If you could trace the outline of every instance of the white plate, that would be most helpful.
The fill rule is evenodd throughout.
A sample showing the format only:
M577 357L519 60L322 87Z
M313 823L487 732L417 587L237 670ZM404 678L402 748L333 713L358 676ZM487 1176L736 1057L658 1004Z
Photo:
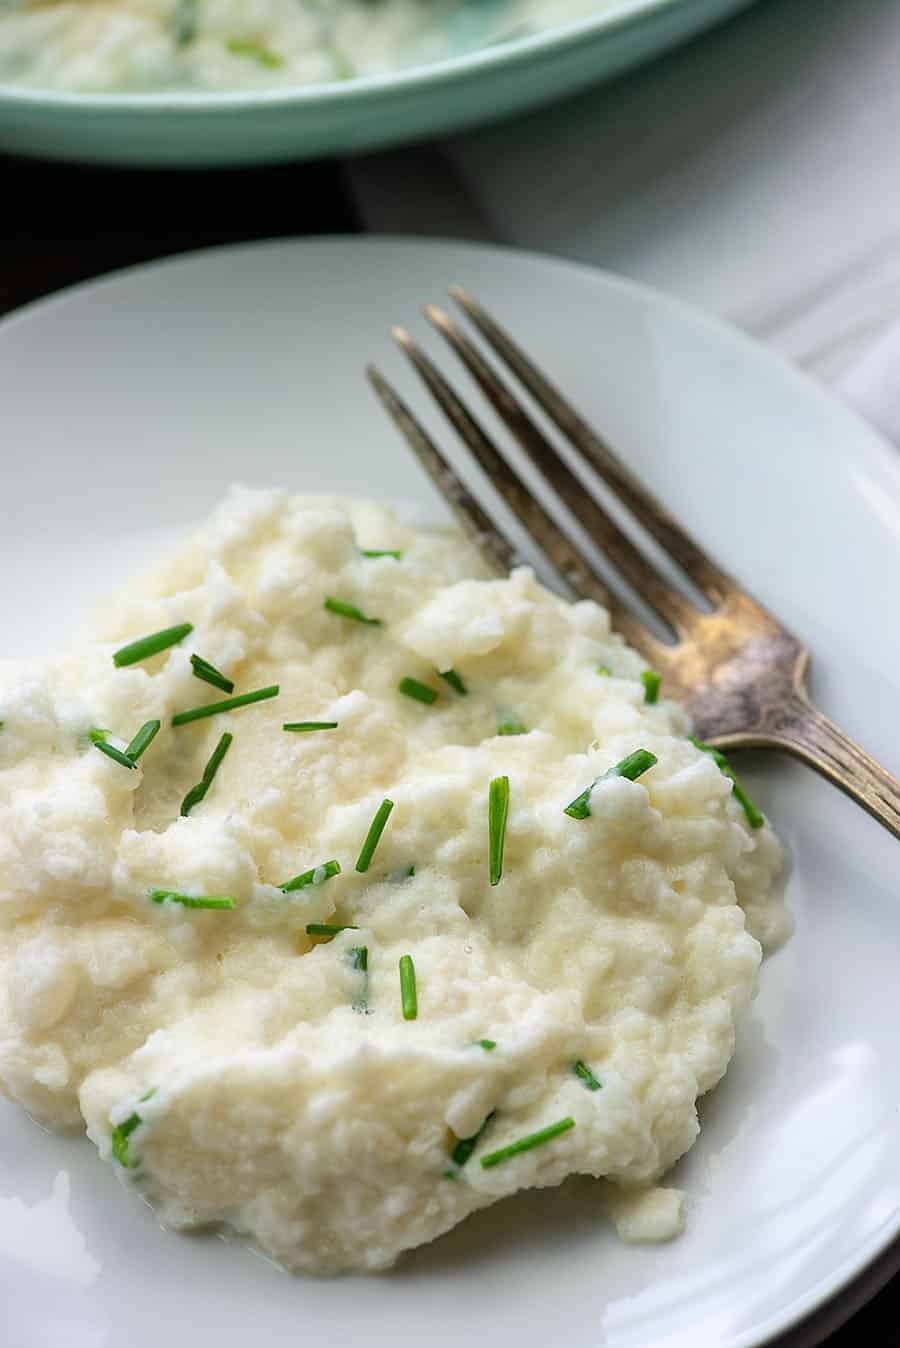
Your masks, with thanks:
M0 614L5 653L58 649L88 605L178 529L201 517L232 479L399 497L433 508L435 499L370 395L360 371L373 356L403 388L414 388L387 335L394 320L417 324L417 307L459 279L501 315L712 551L810 642L821 706L899 771L900 633L897 622L900 466L877 438L815 388L742 337L654 294L574 266L500 250L398 240L321 240L222 250L135 271L41 304L0 326L0 399L4 426ZM895 1012L900 943L896 841L802 766L760 756L746 772L794 857L788 895L798 921L794 940L763 969L761 990L727 1079L703 1106L703 1135L676 1176L688 1193L688 1232L664 1248L622 1247L601 1219L589 1181L526 1196L480 1214L385 1277L327 1282L289 1278L237 1245L164 1233L83 1140L46 1135L10 1106L0 1109L0 1294L8 1344L53 1348L158 1348L245 1348L246 1343L448 1348L476 1340L500 1348L705 1348L758 1344L799 1319L869 1263L900 1229L900 1043Z

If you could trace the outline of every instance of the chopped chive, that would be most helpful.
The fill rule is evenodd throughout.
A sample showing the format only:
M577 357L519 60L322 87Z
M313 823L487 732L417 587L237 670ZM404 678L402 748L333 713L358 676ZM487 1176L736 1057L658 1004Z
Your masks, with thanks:
M439 695L435 690L411 677L404 677L398 685L398 691L409 697L429 705L434 703Z
M147 659L176 644L193 631L193 624L185 623L165 629L136 640L122 647L114 653L113 658L116 667L124 667Z
M296 876L278 887L285 893L294 892L310 886L318 885L341 873L341 867L338 861L330 860Z
M367 625L382 625L381 619L366 616L359 608L345 601L332 597L327 597L324 601L323 606L326 610L339 616L345 617Z
M490 783L488 809L489 839L489 866L490 884L495 887L502 877L504 851L510 792L508 775L493 779Z
M154 889L149 892L150 899L156 904L177 903L188 908L200 909L233 910L236 906L235 901L232 897L209 896L194 896L168 890Z
M188 791L182 801L180 808L180 817L188 817L192 809L203 800L207 792L207 786L202 782L197 784Z
M130 759L132 763L136 763L154 739L160 728L161 722L157 719L145 722L136 733L125 749L125 756Z
M238 38L232 38L225 41L226 50L233 55L250 59L267 68L273 69L283 67L284 61L282 56L261 44Z
M134 1111L127 1119L112 1129L111 1138L112 1152L115 1159L122 1166L128 1168L136 1168L139 1164L138 1159L129 1159L128 1148L128 1139L130 1135L141 1123L141 1117Z
M639 749L629 755L597 778L565 808L564 813L575 819L584 819L591 815L590 801L593 790L601 781L616 777L623 777L633 781L656 764L658 760L654 754L644 749Z
M415 876L416 872L416 866L414 865L410 865L406 872L406 878L411 878Z
M611 676L611 672L608 666L604 664L599 664L596 670L596 674L604 676Z
M107 743L106 738L108 731L99 729L91 729L89 733L90 740L95 747L114 761L125 767L133 770L137 766L124 752Z
M528 728L522 721L515 717L511 716L498 721L496 734L499 736L514 736L528 734Z
M517 1155L538 1147L575 1127L575 1120L570 1116L522 1138L496 1151L481 1157L481 1167L491 1168L508 1160Z
M360 549L360 554L363 558L372 559L387 557L400 561L403 555L402 550L388 549Z
M176 47L183 47L188 45L195 39L197 32L197 8L198 0L177 0L173 19L174 27L174 38Z
M306 721L304 722L284 723L282 727L284 731L301 733L314 731L327 730L337 728L339 723L335 722L328 722Z
M382 801L374 817L362 846L355 868L357 872L362 873L367 871L390 814L393 808L393 802L387 798Z
M368 950L366 946L352 948L348 953L351 961L352 967L363 975L362 994L352 1002L352 1010L362 1014L368 1014Z
M202 706L174 715L171 722L173 726L181 725L222 712L230 711L248 705L277 696L280 690L278 685L274 685Z
M640 678L645 690L645 703L650 704L655 704L658 700L660 686L662 681L662 677L657 671L650 669L646 669L641 673Z
M229 732L224 732L204 769L201 780L203 784L207 787L211 784L233 740L233 735Z
M583 1060L578 1060L572 1065L572 1070L575 1076L579 1078L588 1090L593 1091L597 1091L602 1088L602 1084L595 1076L591 1070Z
M219 767L233 740L233 735L229 732L224 732L204 769L200 783L191 788L182 802L180 812L181 816L187 817L194 806L204 799L214 779Z
M487 1116L478 1131L470 1138L458 1140L451 1154L451 1161L456 1168L461 1168L467 1162L495 1116L496 1111L492 1111ZM455 1178L455 1172L451 1171L448 1175Z
M233 692L235 686L233 681L229 679L211 664L196 654L190 655L190 661L195 677L227 693Z
M496 1042L487 1038L476 1041L479 1046L486 1051L493 1051L496 1047Z
M402 1013L404 1020L410 1021L417 1019L417 991L415 970L411 955L403 955L399 962Z
M439 671L439 677L443 680L460 695L468 695L468 690L463 680L456 670L452 668L444 671Z
M133 1169L138 1167L140 1163L139 1158L129 1159L128 1148L128 1139L130 1135L139 1125L142 1121L141 1116L134 1110L131 1115L121 1123L112 1129L111 1136L112 1153L117 1162L124 1167ZM139 1097L141 1103L154 1095L156 1090L155 1086Z
M357 926L349 924L340 924L310 923L306 925L305 930L308 935L332 938L337 935L346 930L358 930Z
M743 809L749 825L755 829L762 827L765 822L765 818L741 785L736 775L724 755L713 747L694 737L690 737L692 742L698 749L711 755L722 773L732 782L732 793Z

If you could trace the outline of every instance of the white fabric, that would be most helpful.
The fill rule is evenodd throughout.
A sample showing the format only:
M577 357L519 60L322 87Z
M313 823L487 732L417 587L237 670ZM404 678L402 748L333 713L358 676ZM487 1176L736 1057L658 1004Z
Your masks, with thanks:
M900 444L900 350L900 337L885 337L900 316L900 175L898 171L900 6L892 0L761 0L753 8L694 42L615 82L503 125L469 133L431 150L403 150L361 161L349 171L368 228L486 238L571 257L635 277L730 318L836 388Z

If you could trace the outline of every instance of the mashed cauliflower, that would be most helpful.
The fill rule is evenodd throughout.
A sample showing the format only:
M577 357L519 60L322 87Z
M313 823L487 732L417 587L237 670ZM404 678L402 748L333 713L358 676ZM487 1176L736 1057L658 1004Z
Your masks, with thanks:
M178 89L201 91L288 87L379 74L405 66L428 63L606 9L612 0L0 0L0 83L84 92L143 91Z
M376 1270L503 1196L580 1172L612 1181L622 1233L639 1239L672 1235L681 1224L680 1195L654 1186L698 1136L696 1099L720 1080L734 1049L736 1020L752 998L762 950L752 929L776 939L787 921L774 890L781 850L768 826L752 829L714 760L685 738L685 715L670 703L646 704L641 659L613 634L602 608L555 598L525 569L494 580L458 534L416 532L376 505L234 488L206 526L157 571L104 610L90 643L45 668L0 665L0 1080L9 1096L50 1127L85 1126L98 1151L176 1227L224 1222L294 1271ZM173 727L172 715L228 696L194 675L191 654L207 660L243 693L278 685L278 696ZM489 884L488 785L505 775L511 787L501 880ZM134 639L181 623L193 631L161 653L119 669L112 653ZM563 811L598 776L639 748L659 760L637 779L602 778L581 820ZM92 728L121 752L139 725L158 718L162 727L133 770L96 748ZM234 738L202 800L179 813L225 731ZM354 867L383 800L394 802L365 872ZM404 1019L399 962L412 958L418 1013ZM398 691L411 678L438 695L431 703ZM308 720L337 727L297 732L281 727ZM510 1155L503 1149L538 1133L544 1139ZM192 907L212 895L225 907Z

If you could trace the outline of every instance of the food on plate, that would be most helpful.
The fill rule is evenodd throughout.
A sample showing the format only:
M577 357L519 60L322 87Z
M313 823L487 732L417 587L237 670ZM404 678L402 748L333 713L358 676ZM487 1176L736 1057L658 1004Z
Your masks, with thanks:
M0 0L0 83L79 92L283 88L380 74L406 66L427 63L574 19L610 6L610 0L361 0L169 0Z
M785 935L788 921L777 890L781 848L762 815L706 746L690 741L686 719L594 602L568 603L542 587L527 568L494 579L459 533L413 529L381 505L235 487L206 524L156 570L102 608L88 640L46 665L0 665L0 1080L6 1093L49 1127L85 1126L99 1153L175 1227L226 1223L293 1271L377 1270L503 1196L582 1173L611 1181L611 1213L628 1239L668 1238L681 1227L681 1195L657 1182L698 1136L696 1099L719 1081L734 1051L736 1022L753 997L762 948Z

